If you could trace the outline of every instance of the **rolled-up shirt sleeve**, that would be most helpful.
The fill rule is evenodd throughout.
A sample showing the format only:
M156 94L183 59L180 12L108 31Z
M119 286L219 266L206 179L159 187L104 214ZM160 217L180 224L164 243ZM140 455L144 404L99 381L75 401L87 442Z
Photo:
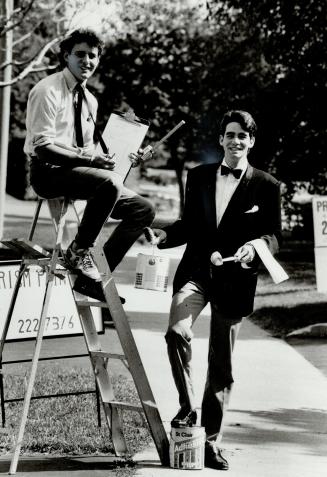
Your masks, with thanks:
M35 148L48 145L54 143L56 135L56 124L57 104L58 102L54 91L50 89L47 91L43 88L36 88L31 91L29 97L26 121L29 138L29 153L33 153Z

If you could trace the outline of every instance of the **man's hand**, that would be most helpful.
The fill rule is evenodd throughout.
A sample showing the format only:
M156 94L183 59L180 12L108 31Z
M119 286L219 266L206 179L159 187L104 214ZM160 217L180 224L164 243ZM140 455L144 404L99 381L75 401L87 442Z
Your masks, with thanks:
M160 229L151 229L150 227L146 227L144 230L144 234L147 241L153 245L157 245L166 240L167 236L167 234L164 230Z
M244 244L243 246L239 248L235 254L235 261L247 264L253 261L253 260L255 256L255 250L252 244Z
M101 153L94 156L93 157L91 162L91 166L97 168L101 169L114 170L115 166L115 162L113 159L114 155L111 156L108 154Z
M143 162L147 160L152 158L154 154L153 148L150 146L148 146L144 149L139 149L137 153L130 153L129 156L133 168L136 167Z
M211 263L216 266L220 266L223 265L223 260L221 255L218 251L214 251L216 252L213 252L210 258Z

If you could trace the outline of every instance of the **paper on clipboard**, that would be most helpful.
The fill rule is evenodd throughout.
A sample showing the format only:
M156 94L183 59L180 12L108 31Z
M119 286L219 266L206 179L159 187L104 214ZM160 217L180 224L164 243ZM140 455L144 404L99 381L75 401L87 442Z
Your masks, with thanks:
M116 163L114 171L119 174L125 179L126 178L131 167L131 162L128 156L131 153L137 153L149 128L149 121L138 118L135 120L126 119L122 112L114 111L110 116L103 132L102 137L109 150L110 155L115 154L113 159ZM102 151L100 144L97 144L96 152L101 153Z

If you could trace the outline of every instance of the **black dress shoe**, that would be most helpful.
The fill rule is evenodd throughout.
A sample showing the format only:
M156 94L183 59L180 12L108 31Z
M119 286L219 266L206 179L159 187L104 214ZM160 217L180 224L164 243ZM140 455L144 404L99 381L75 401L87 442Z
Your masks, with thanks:
M177 428L186 427L191 427L196 425L197 418L197 414L195 410L190 410L180 409L180 410L171 422L171 427Z
M207 467L219 470L227 470L229 469L229 465L227 460L222 456L220 449L216 448L216 449L211 446L206 445L205 448L205 458L204 463L206 468Z
M77 292L105 303L106 300L103 291L102 287L101 282L93 280L88 277L84 275L79 274L76 279L73 288L73 290ZM125 304L126 300L122 297L119 297L122 304Z
M100 301L102 302L106 300L103 292L102 285L100 281L96 281L89 278L81 274L77 276L73 288L74 292L75 291L82 294Z

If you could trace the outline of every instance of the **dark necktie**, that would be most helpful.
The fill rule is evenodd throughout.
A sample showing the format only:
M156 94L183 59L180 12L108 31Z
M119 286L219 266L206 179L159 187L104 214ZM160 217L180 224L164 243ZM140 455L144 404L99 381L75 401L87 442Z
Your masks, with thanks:
M242 173L242 169L232 169L224 165L221 165L221 174L222 176L227 175L231 173L236 179L240 179Z
M75 126L76 143L78 147L84 147L83 136L81 118L82 110L82 106L83 98L84 94L82 86L78 83L77 85L74 89L75 94L74 99L75 120L74 125L75 123Z

